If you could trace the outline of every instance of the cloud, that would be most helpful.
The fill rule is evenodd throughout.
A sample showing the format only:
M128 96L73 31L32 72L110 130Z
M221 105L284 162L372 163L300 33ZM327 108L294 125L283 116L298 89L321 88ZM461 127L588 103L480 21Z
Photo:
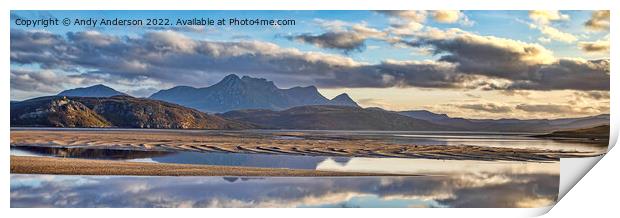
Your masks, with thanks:
M570 105L566 105L544 104L520 104L515 107L517 110L521 110L526 112L537 113L558 114L570 114L575 112Z
M596 100L609 100L610 98L610 93L607 91L591 91L587 92L574 92L574 95L578 97L588 98Z
M558 11L538 10L533 10L528 12L529 18L536 22L542 24L549 24L554 21L566 21L570 19L570 17L569 16Z
M67 75L49 70L35 71L16 69L12 69L10 72L10 85L12 90L54 93L58 92L62 90L64 84L80 85L87 84L86 82L88 79L78 76Z
M482 111L492 113L503 113L503 114L512 112L512 107L500 105L492 103L487 103L485 104L469 104L457 105L458 107L477 111Z
M400 42L409 46L429 48L433 53L442 56L437 60L415 61L401 61L387 60L374 64L359 62L345 56L315 52L305 52L291 48L284 48L272 43L257 41L223 42L192 39L174 31L149 32L140 36L122 37L95 32L69 32L65 36L44 32L37 32L12 29L11 34L11 63L18 65L37 65L44 71L52 71L63 75L107 81L125 86L149 81L150 87L178 85L204 86L220 80L225 74L234 73L273 79L279 84L298 85L316 85L323 88L350 87L406 87L488 89L529 89L544 90L563 89L586 90L609 90L609 60L555 59L550 51L539 45L489 36L482 36L458 30L443 31L431 30L423 32L414 40ZM360 27L353 27L357 34L373 35L377 31ZM68 84L67 80L59 80L58 84ZM10 80L19 79L18 75L12 76Z
M386 29L386 32L399 36L408 36L415 35L415 33L425 27L424 24L429 16L435 21L441 23L460 23L461 25L470 26L474 24L465 14L457 10L439 10L429 11L407 10L385 10L376 12L390 17L390 28Z
M87 177L73 176L67 177L44 175L10 175L15 185L11 186L11 207L204 207L309 207L332 206L377 206L377 201L386 203L395 202L394 206L403 207L403 203L436 206L438 201L443 207L505 207L528 206L537 207L548 206L557 196L559 175L555 173L535 173L523 172L522 166L513 166L519 173L493 172L450 174L443 176L411 177L375 177L353 178L342 177L336 178L274 178L225 180L221 177L194 178L190 177L163 177L155 179L140 177ZM523 205L523 202L533 202L538 204ZM560 171L554 166L554 172ZM370 200L358 200L370 197Z
M566 21L571 20L569 16L558 11L550 11L534 10L529 12L529 17L534 23L529 24L530 28L538 29L545 37L540 37L541 41L546 42L553 40L565 42L570 43L577 41L577 37L572 34L562 31L552 26L551 27L552 22Z
M458 64L458 70L468 73L477 73L504 78L526 79L528 76L526 72L529 67L544 64L552 63L554 59L552 52L537 44L532 44L514 40L501 38L490 36L482 36L459 30L447 31L448 32L426 34L415 40L405 43L415 47L421 47L430 46L433 50L435 54L443 54L440 60Z
M355 50L360 51L364 49L366 39L379 39L386 36L384 32L358 24L353 25L350 29L345 30L341 30L342 27L336 24L331 24L330 28L334 28L336 30L317 35L309 34L303 34L295 36L289 36L288 39L310 44L323 48L338 49L348 52Z
M442 55L438 60L455 64L457 72L507 80L504 84L487 84L486 89L525 89L542 90L565 89L588 90L609 90L609 60L556 59L551 51L538 44L528 43L520 41L490 36L483 36L456 29L445 31L434 30L419 34L415 40L401 42L414 47L430 47L436 55Z
M596 11L592 13L591 17L584 25L589 29L595 31L605 31L609 32L610 24L610 11L608 10L599 10L601 11Z
M463 16L463 15L460 11L456 10L440 10L436 11L432 11L433 17L437 22L448 23L453 23L458 21L461 16Z
M436 11L431 11L431 14L433 18L436 22L445 23L456 23L458 22L464 25L469 26L473 25L473 21L469 20L469 18L462 12L458 10L434 10Z
M376 12L383 14L390 17L390 27L386 31L392 34L400 36L407 36L413 34L424 27L423 23L425 22L428 14L428 12L426 11L406 10L408 11L400 10L384 10Z
M565 89L582 90L609 90L610 85L609 74L609 59L594 60L572 59L560 59L549 65L542 65L535 70L531 72L531 79L526 81L515 81L505 89L522 89L545 90L561 90Z
M610 44L609 41L604 41L598 40L600 41L586 42L581 42L578 44L581 50L588 53L609 53Z
M427 17L428 12L426 11L412 10L381 10L376 12L381 13L387 15L387 16L399 18L406 21L411 22L424 23Z
M541 26L537 27L541 32L544 35L548 37L548 39L570 43L577 41L577 37L572 34L564 32L561 31L553 27L549 26Z

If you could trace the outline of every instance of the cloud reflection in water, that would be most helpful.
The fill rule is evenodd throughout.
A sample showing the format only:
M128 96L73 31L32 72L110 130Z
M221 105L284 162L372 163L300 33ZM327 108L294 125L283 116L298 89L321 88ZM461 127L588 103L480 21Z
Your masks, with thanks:
M532 173L528 174L472 173L459 175L437 176L399 177L280 178L199 177L141 177L119 176L64 176L42 175L11 175L11 207L541 207L551 205L555 200L558 192L559 174Z

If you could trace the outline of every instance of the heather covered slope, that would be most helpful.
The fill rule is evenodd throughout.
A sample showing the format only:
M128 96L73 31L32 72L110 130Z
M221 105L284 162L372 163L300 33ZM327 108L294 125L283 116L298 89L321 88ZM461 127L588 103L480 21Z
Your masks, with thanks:
M49 96L24 101L11 105L11 126L34 126L57 127L81 127L85 128L100 127L145 128L199 129L237 129L254 128L255 126L233 121L217 116L208 114L178 105L165 102L141 98L135 98L128 96L115 96L106 98Z

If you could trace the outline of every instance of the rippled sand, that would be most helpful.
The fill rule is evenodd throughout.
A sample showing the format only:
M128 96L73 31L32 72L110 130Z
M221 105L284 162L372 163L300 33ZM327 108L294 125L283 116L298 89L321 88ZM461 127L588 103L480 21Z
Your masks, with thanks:
M268 168L242 167L201 165L181 164L146 163L102 160L95 160L64 158L34 157L11 156L11 173L22 174L50 174L73 175L126 175L149 176L266 176L289 177L308 177L341 176L391 176L403 174L372 173L342 172L329 171L290 169Z
M11 146L27 145L58 146L89 146L101 148L115 148L161 150L178 150L187 151L210 152L253 153L274 154L309 155L373 157L424 158L433 159L474 160L548 161L556 161L563 157L571 157L594 156L599 154L585 152L506 148L475 146L414 145L390 143L380 139L362 138L354 136L333 136L317 135L307 132L283 132L267 133L214 131L130 130L109 129L111 130L61 130L11 130Z

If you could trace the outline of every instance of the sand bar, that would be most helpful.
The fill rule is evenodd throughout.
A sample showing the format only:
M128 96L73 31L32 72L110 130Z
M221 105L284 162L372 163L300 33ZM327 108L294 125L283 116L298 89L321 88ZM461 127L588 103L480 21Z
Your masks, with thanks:
M564 157L583 157L600 155L599 153L571 151L561 151L534 149L525 149L461 145L457 146L435 145L425 145L421 146L390 143L380 139L349 137L333 137L311 134L303 132L292 132L261 134L249 132L208 131L134 130L120 130L116 129L104 130L45 130L27 129L25 130L11 130L11 146L18 146L22 145L57 146L69 147L74 146L85 146L95 148L155 150L164 151L224 152L237 153L252 153L326 156L418 158L454 160L486 160L493 161L497 160L514 161L556 161ZM296 139L287 139L281 136L294 136Z
M351 176L391 176L403 174L370 173L344 172L292 169L268 168L242 167L203 165L179 164L149 163L84 159L37 157L11 156L10 163L10 170L12 174L45 174L68 175L122 175L145 176L251 176L274 177L328 177Z

